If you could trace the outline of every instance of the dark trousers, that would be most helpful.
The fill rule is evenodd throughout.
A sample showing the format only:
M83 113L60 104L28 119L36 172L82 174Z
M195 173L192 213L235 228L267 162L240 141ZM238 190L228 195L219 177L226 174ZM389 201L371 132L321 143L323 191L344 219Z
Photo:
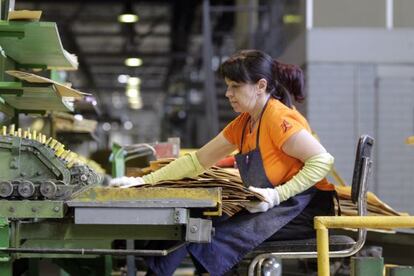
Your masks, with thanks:
M316 232L314 228L313 222L314 216L329 216L335 214L334 201L335 195L335 191L325 191L317 190L311 201L299 215L283 227L266 241L289 240L295 240L315 238L316 236ZM200 275L207 272L204 268L196 259L191 256L193 262L196 269L196 274ZM228 272L230 276L232 272Z
M334 205L335 191L325 191L317 190L314 196L310 202L300 214L286 225L269 238L268 241L287 240L295 240L315 238L316 236L316 232L314 228L313 222L314 216L328 216L335 215L335 209Z

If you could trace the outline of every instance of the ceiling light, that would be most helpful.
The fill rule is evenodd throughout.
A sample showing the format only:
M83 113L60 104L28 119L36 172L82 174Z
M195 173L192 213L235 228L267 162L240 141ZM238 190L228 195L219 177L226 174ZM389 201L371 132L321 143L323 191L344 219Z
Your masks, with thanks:
M141 79L137 77L130 77L129 79L128 77L127 83L132 86L136 86L140 84L141 83Z
M142 107L142 103L138 103L134 104L136 103L131 103L130 106L131 109L135 109L135 110L143 108Z
M123 84L126 83L127 83L129 76L129 75L122 74L118 76L118 82Z
M135 67L141 66L143 62L142 63L142 59L138 58L128 58L125 60L125 64L126 66Z
M138 90L133 88L130 88L126 90L126 93L127 97L132 98L137 98L139 94L139 91Z
M118 21L122 23L134 23L138 21L139 19L138 15L130 13L125 13L127 14L122 14L118 16Z

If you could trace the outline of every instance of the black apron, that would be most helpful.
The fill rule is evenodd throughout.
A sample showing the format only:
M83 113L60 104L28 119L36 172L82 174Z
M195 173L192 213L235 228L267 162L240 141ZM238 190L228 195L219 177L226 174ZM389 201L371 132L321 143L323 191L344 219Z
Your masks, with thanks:
M279 205L265 212L259 213L250 213L246 211L242 211L235 215L229 218L220 218L212 221L215 229L215 234L212 238L212 242L207 244L202 244L190 243L185 247L165 257L148 258L147 263L152 270L158 275L171 275L186 255L187 251L213 276L218 275L222 275L229 270L240 261L249 252L273 235L280 229L287 224L301 213L311 200L315 193L315 189L311 188L283 202ZM261 120L262 115L268 103L266 103L259 120L256 142L256 149L243 154L240 152L235 156L242 180L246 187L251 186L263 188L273 188L273 186L266 176L260 151L259 139ZM244 125L241 141L241 149L244 141L244 135L248 121Z

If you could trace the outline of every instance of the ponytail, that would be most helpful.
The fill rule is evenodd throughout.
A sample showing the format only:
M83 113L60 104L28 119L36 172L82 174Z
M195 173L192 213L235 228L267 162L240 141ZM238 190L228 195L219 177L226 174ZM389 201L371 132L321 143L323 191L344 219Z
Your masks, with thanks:
M303 72L299 66L291 64L285 64L278 61L274 59L272 69L275 82L275 86L271 94L275 98L279 100L288 107L292 107L292 101L291 96L294 96L295 101L299 102L303 101L305 97L304 86L304 76Z

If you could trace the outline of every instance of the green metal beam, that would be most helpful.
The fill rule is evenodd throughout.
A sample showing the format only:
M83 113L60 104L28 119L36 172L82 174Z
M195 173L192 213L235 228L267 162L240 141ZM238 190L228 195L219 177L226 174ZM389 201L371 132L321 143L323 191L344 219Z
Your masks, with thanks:
M95 240L99 239L106 240L126 239L141 240L181 240L184 234L184 230L182 227L174 225L157 225L155 226L149 225L84 225L74 224L69 221L60 220L58 221L44 221L37 223L21 223L17 226L18 228L20 239L41 240Z
M15 25L1 24L0 27L0 37L5 37L22 38L25 36L25 27L22 25Z
M9 82L4 81L0 82L0 94L4 95L5 94L11 94L16 95L14 94L21 95L23 92L22 82Z
M13 218L63 218L65 213L65 209L63 201L56 201L42 200L38 201L30 200L21 200L17 201L5 200L0 200L0 217Z

